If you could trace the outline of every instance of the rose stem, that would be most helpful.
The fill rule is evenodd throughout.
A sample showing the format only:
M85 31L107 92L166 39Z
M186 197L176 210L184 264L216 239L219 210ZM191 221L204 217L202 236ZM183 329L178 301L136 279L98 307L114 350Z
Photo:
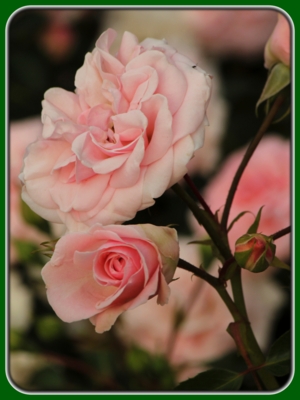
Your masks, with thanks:
M274 240L278 239L282 237L291 232L291 226L288 227L283 229L269 236Z
M250 144L246 152L240 165L237 170L228 193L222 217L221 223L222 229L226 230L230 209L232 204L235 193L242 175L250 159L263 136L266 131L273 120L284 100L284 96L279 95L274 102L268 114L264 120L261 126L253 140Z
M210 275L205 271L195 267L188 263L180 259L179 267L184 268L210 283L216 289L231 313L235 321L243 324L247 337L242 337L242 344L248 355L250 355L254 366L262 365L265 360L265 358L257 342L248 319L245 305L241 281L241 271L240 267L236 268L234 276L231 281L234 298L234 303L220 280ZM220 226L206 211L201 209L183 188L178 183L172 186L173 191L185 202L193 213L198 222L203 225L209 235L218 249L220 253L225 260L231 259L233 256L229 247L227 236L220 228ZM262 370L258 372L264 387L268 390L273 390L279 387L276 380L268 371Z
M225 260L229 259L233 256L228 246L228 243L226 233L222 232L220 226L214 218L208 213L204 210L198 207L199 206L187 192L177 183L171 187L174 192L184 201L192 212L199 224L203 226L217 247L221 254Z
M190 272L199 277L207 282L213 287L215 288L227 306L232 316L236 322L245 322L238 309L226 290L225 286L221 283L219 279L211 275L201 268L198 268L183 259L179 259L178 263L178 267L186 270Z
M179 259L178 263L178 267L186 270L203 279L216 289L218 293L226 305L232 316L235 322L230 324L228 328L228 333L232 336L248 367L256 369L256 371L251 372L259 390L261 390L261 386L257 378L257 374L266 390L274 390L278 388L278 384L275 378L267 370L259 369L258 368L265 363L265 358L256 340L248 320L239 310L235 303L229 295L224 285L220 281L220 280L212 276L202 269L194 266L183 259ZM236 326L238 332L235 334L229 330L232 326Z
M196 186L188 174L186 174L185 173L184 178L186 182L189 186L195 195L197 199L204 209L205 210L214 218L215 218L214 214L213 213L208 205L204 199L201 195Z

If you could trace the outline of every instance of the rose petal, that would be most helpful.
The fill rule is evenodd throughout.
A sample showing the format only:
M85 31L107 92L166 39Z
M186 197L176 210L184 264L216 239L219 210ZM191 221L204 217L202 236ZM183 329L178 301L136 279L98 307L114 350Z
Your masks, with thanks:
M155 69L149 66L145 66L140 68L128 71L123 74L121 78L122 86L122 90L124 94L128 100L130 104L130 109L136 109L140 107L140 103L149 99L153 95L157 88L158 84L158 75Z
M117 54L117 57L124 66L133 58L135 58L139 52L140 48L140 46L138 46L138 40L136 36L129 32L125 31L123 35L119 50Z
M168 104L165 98L160 95L155 95L148 101L143 103L142 110L145 114L149 122L147 132L153 132L149 139L149 143L146 150L142 165L148 165L158 160L164 156L171 146L173 141L172 122L172 116L168 108Z
M61 182L57 181L55 185L49 189L52 198L62 212L66 213L71 211L73 209L77 211L85 211L95 207L98 202L98 197L94 195L95 187L100 195L104 192L107 186L109 180L109 176L105 175L96 175L84 181L78 182L68 183L68 191L63 190L65 184ZM86 193L84 197L82 197L82 193Z
M110 181L110 185L115 188L124 188L132 186L136 184L139 178L140 174L140 164L143 159L145 150L144 140L142 136L138 141L133 151L129 156L123 165L113 173Z
M159 82L156 92L161 94L167 98L170 111L171 111L172 115L175 114L181 105L185 94L187 90L187 82L182 72L175 66L171 64L164 53L156 50L150 50L141 54L132 60L127 65L126 70L135 69L145 66L150 66L157 71Z
M205 113L208 102L209 101L211 85L211 78L207 75L204 74L195 68L182 64L179 65L184 65L187 84L187 91L181 106L174 116L173 121L174 143L179 139L195 132L205 117Z
M75 77L75 85L77 89L77 93L80 95L80 99L84 98L84 102L89 106L92 107L96 106L100 104L108 104L108 102L104 95L103 96L102 87L103 79L101 75L97 65L100 61L99 60L100 56L98 52L94 51L93 53L87 53L83 66L77 70Z
M102 333L109 330L115 322L119 315L127 309L123 306L119 306L119 307L110 308L101 312L91 319L91 321L95 327L95 331L98 333Z

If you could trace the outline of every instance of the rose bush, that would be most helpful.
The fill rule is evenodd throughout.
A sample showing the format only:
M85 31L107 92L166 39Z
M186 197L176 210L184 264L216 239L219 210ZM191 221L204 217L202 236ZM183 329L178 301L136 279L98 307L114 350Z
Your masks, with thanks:
M229 216L229 223L243 211L250 211L237 221L229 232L229 243L232 250L234 250L236 240L245 233L254 221L254 217L262 205L263 207L258 231L266 235L270 235L290 225L290 146L290 141L275 135L269 135L263 138L250 160L242 176L233 201ZM233 177L247 149L243 148L231 154L224 162L219 171L208 184L203 192L203 197L214 213L220 209L219 216L221 215ZM290 238L288 234L276 240L276 255L280 258L287 258L290 254ZM203 235L204 231L192 217L191 219L192 226L197 234Z
M291 28L288 19L282 14L278 13L278 20L276 25L265 47L265 51L264 55L265 59L265 66L268 70L274 65L279 62L281 62L286 65L290 67L291 39Z
M168 284L172 279L178 262L179 252L176 230L169 228L151 225L103 226L96 224L87 232L78 232L65 234L57 243L52 258L43 268L42 275L46 285L48 301L58 316L65 322L71 322L89 318L95 326L98 334L108 330L123 311L134 308L144 303L150 298L157 295L157 302L162 305L168 302L169 292Z
M133 218L137 211L151 206L156 198L160 196L186 173L186 165L203 142L204 128L207 123L205 114L211 91L211 78L191 61L163 41L148 38L139 44L136 37L129 32L125 32L116 58L108 52L116 34L111 28L100 36L92 53L87 54L83 65L77 72L75 79L76 92L72 93L59 88L53 88L47 91L43 103L42 119L44 126L42 135L38 141L31 145L24 161L24 169L20 176L24 183L23 198L34 211L50 221L65 223L70 230L78 230L98 222L103 224L120 223Z

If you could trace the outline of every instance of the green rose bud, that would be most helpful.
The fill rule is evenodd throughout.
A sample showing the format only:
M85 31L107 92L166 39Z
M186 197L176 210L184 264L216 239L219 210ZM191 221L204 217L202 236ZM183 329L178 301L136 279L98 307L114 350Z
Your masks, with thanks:
M261 272L268 268L274 259L276 247L273 243L272 239L267 236L260 234L254 233L256 234L246 234L238 239L235 245L235 253L234 255L237 262L241 267L246 269L252 272Z

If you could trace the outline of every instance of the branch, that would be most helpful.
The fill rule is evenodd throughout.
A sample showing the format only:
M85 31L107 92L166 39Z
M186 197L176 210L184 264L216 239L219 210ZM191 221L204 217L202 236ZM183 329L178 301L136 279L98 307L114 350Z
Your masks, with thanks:
M213 287L215 288L226 305L232 316L235 322L244 322L244 318L239 311L236 305L231 298L228 293L223 283L217 278L211 275L201 268L197 268L183 259L179 259L178 263L178 267L186 270L201 278L207 282Z
M254 152L263 136L266 131L276 115L284 100L284 96L279 95L276 99L269 113L266 117L256 135L253 140L250 144L238 169L237 170L232 182L226 201L222 217L221 223L222 229L226 230L230 210L234 197L236 191L240 180L245 169Z
M288 227L283 229L269 236L274 240L278 239L286 235L287 234L291 233L291 226Z
M208 205L204 199L201 195L194 183L188 174L186 174L185 173L184 178L186 182L189 186L195 195L197 199L204 209L205 210L211 215L211 217L215 219L215 217L213 213Z

